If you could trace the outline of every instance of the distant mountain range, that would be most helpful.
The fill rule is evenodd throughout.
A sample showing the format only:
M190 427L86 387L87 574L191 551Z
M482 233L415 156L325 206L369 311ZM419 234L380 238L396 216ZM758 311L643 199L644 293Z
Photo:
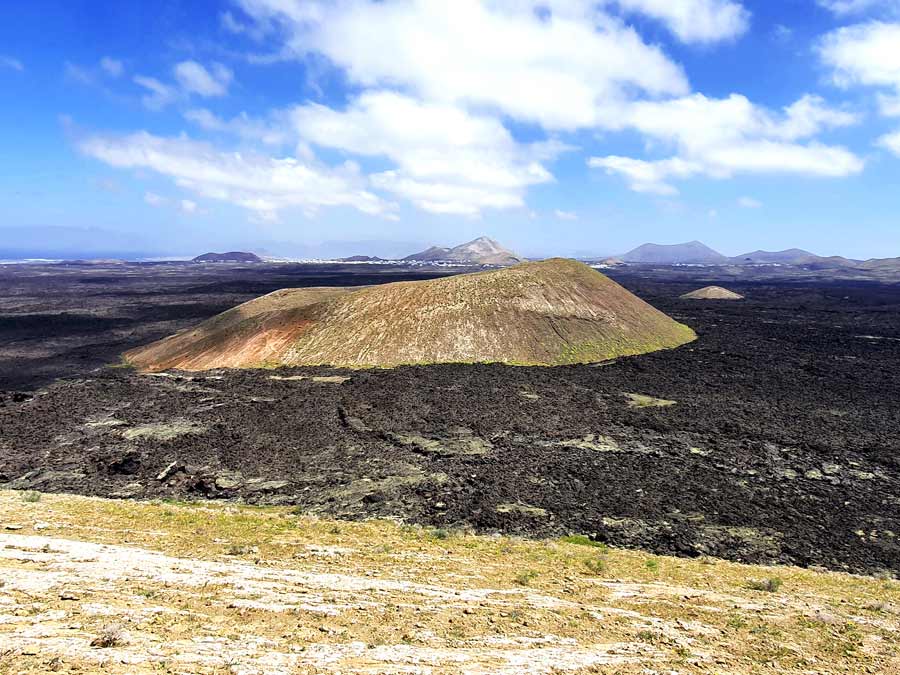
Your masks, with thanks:
M260 257L253 253L233 251L232 252L220 253L209 252L193 258L192 262L198 263L211 262L221 263L222 262L245 263L259 263L264 261Z
M627 263L660 264L675 264L748 265L760 264L769 265L775 264L810 267L815 269L854 268L881 270L900 269L900 259L875 260L863 262L838 256L819 256L803 249L794 248L781 251L767 251L759 250L732 257L728 257L698 241L669 245L648 243L634 249L620 257Z
M403 261L424 262L456 262L474 264L503 266L517 264L526 260L522 257L505 248L496 241L490 238L483 236L469 242L453 247L443 247L433 246L423 251L404 257Z

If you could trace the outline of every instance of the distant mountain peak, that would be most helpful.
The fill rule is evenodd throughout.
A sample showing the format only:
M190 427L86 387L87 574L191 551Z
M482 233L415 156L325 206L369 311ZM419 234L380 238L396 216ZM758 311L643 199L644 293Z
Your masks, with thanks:
M408 261L431 262L441 261L500 266L510 265L525 261L522 257L507 249L494 239L486 236L482 236L452 248L448 247L432 246L424 251L403 258Z
M718 264L727 262L728 258L699 241L695 240L689 242L668 245L651 243L644 244L623 255L622 259L627 262L635 263L666 264Z

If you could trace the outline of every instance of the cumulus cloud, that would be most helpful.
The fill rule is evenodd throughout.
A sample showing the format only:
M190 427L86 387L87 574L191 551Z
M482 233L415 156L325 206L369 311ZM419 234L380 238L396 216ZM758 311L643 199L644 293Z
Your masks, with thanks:
M570 211L566 211L557 209L553 212L557 218L561 220L572 221L578 220L578 214L574 212Z
M858 85L886 89L888 93L880 92L877 96L880 112L887 117L900 117L900 23L889 23L874 21L840 28L824 36L819 45L819 53L824 63L832 68L835 84L844 87ZM877 144L900 156L900 131L880 137Z
M440 103L423 103L409 97L391 92L369 92L359 97L343 112L317 104L298 106L290 113L299 138L320 146L335 148L359 155L388 157L398 168L372 175L373 184L404 197L423 209L431 212L474 215L484 208L510 208L524 205L523 193L527 186L552 181L552 176L538 159L551 157L565 147L544 143L533 147L520 145L496 118L472 114L452 104Z
M759 201L751 197L743 196L738 199L738 205L743 208L754 209L760 208L764 205Z
M174 69L174 76L184 92L196 94L202 97L220 97L225 95L233 78L232 72L226 67L221 64L215 63L208 69L201 64L195 61L188 60L177 64Z
M23 63L18 59L8 56L0 55L0 68L5 68L13 70L19 72L23 72L25 69Z
M672 33L682 41L688 43L708 43L738 37L748 30L750 22L750 14L740 3L729 0L614 0L623 11L642 14L664 23Z
M900 93L900 23L889 23L874 21L840 28L825 35L820 42L818 47L819 53L824 63L833 69L833 79L838 86L862 85L880 87L888 87Z
M890 151L894 154L900 157L900 131L899 131L882 136L878 141L878 145Z
M318 53L346 72L349 81L364 88L401 87L421 100L486 107L518 120L537 123L547 129L569 130L594 126L617 113L617 103L638 91L650 96L685 94L689 89L685 73L656 46L646 44L635 30L612 16L590 9L595 3L578 0L480 2L476 0L383 2L364 0L295 3L278 0L239 0L244 11L258 22L277 24L287 35L286 54L299 59ZM542 19L540 7L551 13Z
M358 167L351 163L333 168L302 162L294 158L279 159L258 155L221 152L210 145L184 137L168 138L139 132L124 136L104 135L89 136L79 143L80 151L116 168L150 170L170 178L180 187L202 197L231 203L252 211L257 217L267 220L277 219L280 210L297 206L310 213L327 206L348 206L371 215L388 215L394 207L366 189Z
M633 191L664 196L670 196L678 194L678 190L666 181L672 178L687 178L702 172L702 165L678 158L649 161L613 155L604 157L593 157L588 160L588 166L592 168L605 169L607 174L613 175L617 174L624 177Z
M844 176L862 171L863 161L847 149L806 140L826 129L850 125L859 121L856 115L827 107L821 97L805 96L778 114L751 103L746 97L734 94L724 99L714 99L698 94L673 100L637 102L628 107L621 121L622 128L637 130L649 138L673 146L677 152L676 156L660 160L646 160L616 156L590 158L589 166L624 176L633 190L663 195L676 195L677 189L668 181L701 175L716 178L727 178L739 173L792 173L817 176Z

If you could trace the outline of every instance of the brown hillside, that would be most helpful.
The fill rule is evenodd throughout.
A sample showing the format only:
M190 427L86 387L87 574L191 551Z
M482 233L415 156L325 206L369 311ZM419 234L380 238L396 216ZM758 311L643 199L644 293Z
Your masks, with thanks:
M696 338L691 329L676 322L587 265L569 260L556 259L503 269L418 282L401 282L357 289L298 289L281 291L240 306L191 330L124 354L127 361L144 370L182 369L199 370L220 367L251 367L263 365L329 365L353 367L385 367L446 362L500 362L513 364L550 365L591 362L678 346Z
M711 299L726 300L741 300L744 296L719 286L709 286L685 294L680 297L684 299L703 299L707 300Z

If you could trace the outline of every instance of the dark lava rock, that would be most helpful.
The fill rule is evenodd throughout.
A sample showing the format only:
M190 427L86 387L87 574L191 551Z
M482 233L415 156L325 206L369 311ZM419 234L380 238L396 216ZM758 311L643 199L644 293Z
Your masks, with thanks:
M611 544L685 556L712 555L752 562L816 565L857 572L900 571L900 287L852 282L741 283L719 279L748 298L740 303L692 303L677 299L699 279L660 280L652 276L616 279L699 334L700 340L684 347L591 367L528 368L487 365L451 365L352 372L352 379L339 385L303 379L271 379L272 371L209 371L199 380L143 376L125 369L79 370L82 352L74 350L63 363L77 379L57 381L29 402L0 407L0 471L9 487L124 497L229 498L256 503L290 503L308 511L346 518L393 517L444 528L458 526L534 536L586 533ZM271 286L206 270L216 276L203 285L194 280L185 293L262 293ZM124 438L127 429L178 423L205 431L166 438ZM304 279L313 286L377 281L369 276L348 277L321 271ZM630 405L625 393L676 402L668 407ZM175 302L171 331L199 318ZM341 373L325 368L286 369L278 375L330 376ZM204 317L222 310L224 295L206 305ZM123 426L86 426L91 420L122 420ZM127 303L149 290L127 286ZM103 328L118 337L123 325L117 320ZM277 278L280 286L299 286L298 278ZM22 363L2 369L0 374L16 376ZM42 378L61 365L36 369ZM156 321L163 307L141 318ZM24 334L16 323L10 341ZM174 461L176 469L156 480Z

